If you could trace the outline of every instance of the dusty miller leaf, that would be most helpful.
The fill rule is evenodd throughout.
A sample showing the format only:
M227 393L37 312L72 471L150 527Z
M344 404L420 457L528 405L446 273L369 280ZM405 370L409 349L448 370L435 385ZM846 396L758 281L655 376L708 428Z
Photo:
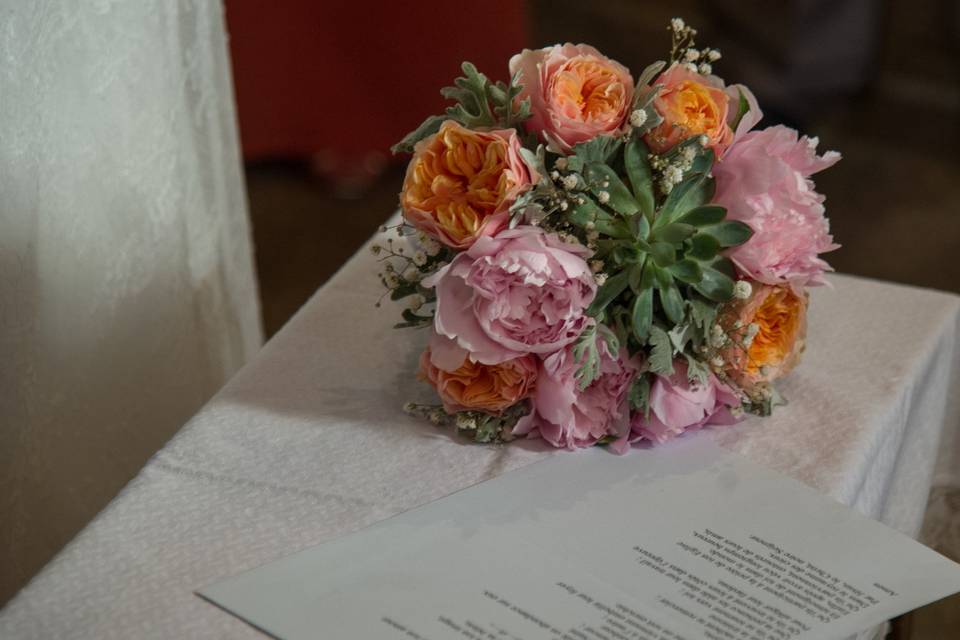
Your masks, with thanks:
M665 376L669 376L674 373L673 360L673 348L669 336L661 327L654 325L651 329L649 340L651 347L649 362L650 371L658 375Z
M427 118L413 131L407 134L402 140L391 147L391 152L395 154L400 153L412 153L417 142L434 134L439 131L441 124L448 118L434 115Z
M661 61L656 61L646 67L639 77L637 82L637 86L644 86L649 85L656 75L660 73L661 70L665 68L667 62Z
M695 358L689 354L684 353L688 366L688 370L687 374L689 382L698 385L706 385L709 379L709 369L705 363Z
M465 75L454 80L454 86L446 87L440 91L444 97L454 100L458 103L446 109L446 115L469 128L494 127L511 127L530 116L530 100L517 101L516 98L523 88L515 83L519 76L514 76L508 85L501 82L493 83L470 62L464 62L461 67Z
M584 389L594 382L600 373L600 356L598 352L596 341L597 330L596 325L592 324L584 330L574 345L572 352L574 362L580 365L576 372L579 388Z
M691 317L697 328L705 334L708 332L714 323L717 313L717 305L697 298L690 298L688 302Z
M682 352L692 336L693 332L693 328L688 323L684 323L674 326L668 333L668 335L675 352Z

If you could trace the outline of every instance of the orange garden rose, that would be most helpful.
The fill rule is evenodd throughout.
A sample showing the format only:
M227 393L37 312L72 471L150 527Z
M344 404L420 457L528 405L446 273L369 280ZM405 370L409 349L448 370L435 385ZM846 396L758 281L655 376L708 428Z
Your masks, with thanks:
M450 347L447 354L438 353L436 358L432 349L428 347L421 356L419 377L435 387L447 412L474 410L497 414L526 398L532 393L537 376L538 362L536 358L529 355L517 358L495 365L486 365L475 362L466 357L466 352L453 347L464 355L458 367L450 366ZM438 349L436 338L431 344Z
M722 353L727 365L727 374L742 387L747 390L759 383L770 382L785 375L797 365L804 348L806 329L806 314L809 296L805 293L797 293L787 286L772 286L753 283L752 293L746 300L729 303L722 311L719 322L733 340L733 344Z
M629 70L587 45L567 43L537 50L524 50L510 60L510 74L519 74L519 83L523 88L520 98L530 100L532 116L523 124L527 129L537 133L543 141L565 153L569 152L575 144L587 141L598 135L619 133L628 115L634 92L634 83Z
M531 182L531 176L520 155L520 144L514 130L472 131L449 119L443 123L438 133L419 142L409 165L401 194L401 204L405 219L412 225L449 246L458 249L468 248L479 236L494 235L508 223L508 207Z
M662 153L683 140L693 136L704 135L708 138L708 146L720 157L725 149L732 143L734 135L728 121L730 98L718 79L701 75L675 63L653 83L660 86L659 93L653 102L654 108L663 118L663 122L645 135L645 140L653 152Z

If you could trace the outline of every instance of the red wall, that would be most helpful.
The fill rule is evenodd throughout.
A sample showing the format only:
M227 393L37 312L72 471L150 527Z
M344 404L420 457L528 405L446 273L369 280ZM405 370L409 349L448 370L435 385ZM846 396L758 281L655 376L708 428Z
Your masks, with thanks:
M243 150L246 159L322 154L336 162L367 157L372 151L387 153L390 146L430 114L441 112L446 103L438 92L458 75L460 61L469 60L493 79L506 79L508 58L527 43L523 3L509 0L488 0L484 3L438 2L348 2L225 0Z

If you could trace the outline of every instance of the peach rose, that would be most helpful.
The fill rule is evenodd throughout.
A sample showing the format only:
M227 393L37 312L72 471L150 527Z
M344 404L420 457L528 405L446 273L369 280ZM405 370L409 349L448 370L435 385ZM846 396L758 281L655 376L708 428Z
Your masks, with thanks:
M428 347L421 356L419 377L435 387L447 412L452 413L464 410L477 410L492 414L498 414L531 395L537 378L538 362L535 357L528 355L512 359L496 365L485 365L469 360L466 351L458 347L450 340L434 334Z
M653 152L662 153L684 140L693 136L706 135L709 141L708 145L719 158L725 149L733 142L734 134L728 122L731 98L725 91L721 79L711 76L704 76L689 70L678 64L674 64L653 83L662 87L653 102L654 109L663 117L663 122L645 135L645 140Z
M728 365L727 374L739 385L747 391L759 383L768 383L789 373L798 363L805 346L806 318L808 294L795 292L788 286L771 286L754 282L751 294L746 300L736 300L726 305L721 311L719 323L733 339L733 345L723 350L722 355Z
M563 153L568 153L575 144L589 140L601 134L613 134L620 130L629 114L634 92L634 82L628 70L620 64L604 56L591 46L567 44L536 50L525 50L511 58L509 65L511 74L519 74L519 82L523 87L520 99L530 98L532 116L524 123L527 129L538 134L544 142L550 143Z
M419 142L408 167L400 199L405 219L412 225L449 246L458 249L468 248L478 237L494 235L507 225L509 214L508 209L517 197L536 177L531 175L520 155L520 143L514 130L473 131L452 120L444 122L437 133Z

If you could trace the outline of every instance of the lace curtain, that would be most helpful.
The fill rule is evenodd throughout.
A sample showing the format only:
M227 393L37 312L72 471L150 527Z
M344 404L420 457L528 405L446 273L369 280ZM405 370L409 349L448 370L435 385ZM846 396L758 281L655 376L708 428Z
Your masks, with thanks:
M0 604L111 498L145 461L260 346L261 330L220 0L0 0L0 385Z

